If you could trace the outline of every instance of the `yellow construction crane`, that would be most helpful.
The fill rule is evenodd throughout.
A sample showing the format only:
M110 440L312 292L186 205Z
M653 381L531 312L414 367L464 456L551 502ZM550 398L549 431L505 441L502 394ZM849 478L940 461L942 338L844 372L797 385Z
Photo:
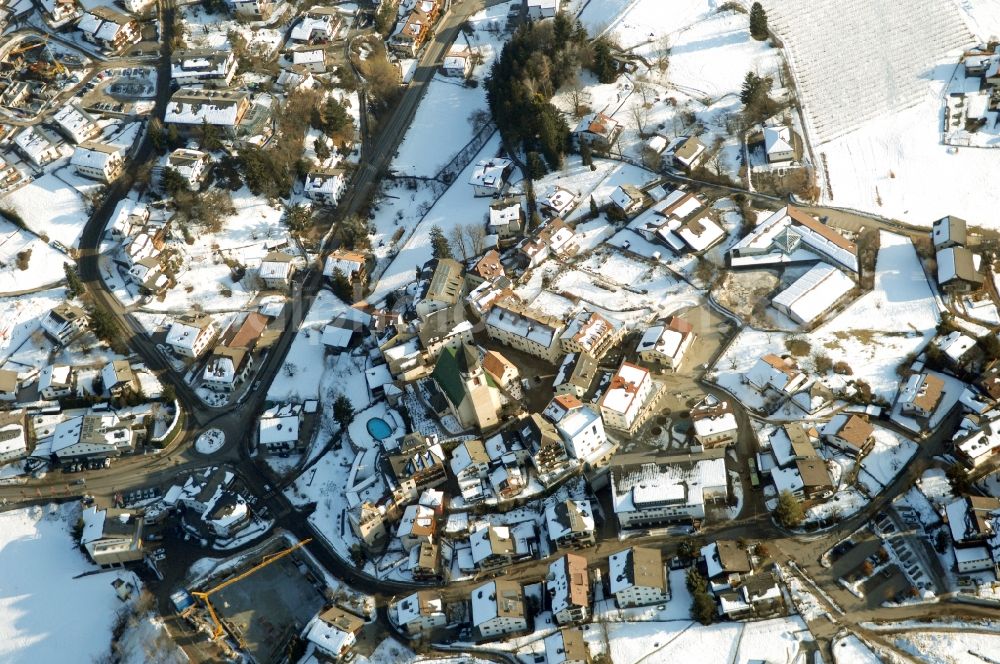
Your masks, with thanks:
M191 591L191 596L202 601L207 609L215 627L211 639L216 640L224 634L224 628L210 600L210 596L233 584L244 579L276 561L287 556L295 551L311 542L312 538L308 538L291 547L276 553L264 556L261 562L248 570L206 591Z
M26 46L22 46L14 49L8 53L8 57L12 57L28 51L45 45L45 42L41 41L37 41L29 44Z

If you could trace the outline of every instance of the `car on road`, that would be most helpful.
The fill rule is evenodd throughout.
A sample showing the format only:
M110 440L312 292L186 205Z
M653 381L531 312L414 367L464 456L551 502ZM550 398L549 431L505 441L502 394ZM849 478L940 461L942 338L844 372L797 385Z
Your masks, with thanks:
M86 480L82 478L80 478L73 481L72 484L73 485L77 486L84 485L86 484Z

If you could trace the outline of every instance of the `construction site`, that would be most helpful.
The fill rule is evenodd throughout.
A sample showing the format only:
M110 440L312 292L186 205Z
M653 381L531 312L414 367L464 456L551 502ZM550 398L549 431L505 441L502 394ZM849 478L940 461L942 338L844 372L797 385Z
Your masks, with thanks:
M300 550L312 540L307 540L291 545L283 537L274 537L256 549L253 555L243 555L217 564L216 570L187 589L174 594L173 601L181 615L230 655L241 652L260 664L281 661L292 638L298 635L327 600L327 590L311 560Z
M77 80L72 71L85 65L84 57L69 52L65 46L51 44L48 36L30 32L12 35L0 49L0 107L9 114L22 119L28 119L42 112L48 103L54 99L69 86L74 85Z

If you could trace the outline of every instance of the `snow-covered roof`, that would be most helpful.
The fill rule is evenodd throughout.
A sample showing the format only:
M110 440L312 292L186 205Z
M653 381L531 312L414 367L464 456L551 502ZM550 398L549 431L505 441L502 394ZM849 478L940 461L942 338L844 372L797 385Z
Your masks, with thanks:
M613 493L614 509L616 513L639 511L668 504L700 505L704 503L704 489L725 487L727 482L724 456L705 457L679 460L648 461L636 456L636 463L628 456L613 461Z
M205 325L194 325L181 321L177 321L173 322L166 336L166 343L171 346L184 349L193 350L196 342L201 334L207 330L211 335L211 319Z
M180 88L171 98L167 105L164 122L169 123L198 125L205 123L220 126L235 126L242 116L242 112L249 103L247 94L239 91L199 90L188 88Z
M959 362L964 355L976 345L976 340L956 330L950 333L936 342L941 351L954 361Z
M791 129L787 126L764 126L764 134L765 150L768 156L783 153L792 152L791 137Z
M482 160L477 163L470 177L469 184L476 186L500 189L506 180L507 173L514 163L510 159L494 158L489 160Z
M633 402L636 396L650 379L649 372L645 369L629 362L623 362L616 373L601 400L601 406L613 412L626 413L633 407Z
M858 268L857 251L855 244L806 213L793 206L787 206L777 211L762 222L730 249L731 264L735 266L755 263L762 256L773 256L779 263L782 256L794 255L799 244L805 244L810 251L856 272Z
M789 312L795 320L807 325L831 308L831 306L854 288L854 282L840 270L826 263L818 263L784 290L772 299L772 304Z
M289 416L261 418L259 422L259 435L260 443L266 445L287 442L297 442L299 435L299 418L295 415Z

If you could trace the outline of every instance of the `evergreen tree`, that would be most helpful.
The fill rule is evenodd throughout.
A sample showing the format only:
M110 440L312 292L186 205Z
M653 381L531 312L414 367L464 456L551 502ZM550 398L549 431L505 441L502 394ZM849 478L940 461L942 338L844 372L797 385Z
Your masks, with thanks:
M84 293L84 285L74 265L68 262L64 262L64 270L67 282L67 289L70 297L77 297Z
M330 157L331 153L330 149L325 140L317 139L314 144L314 149L317 159L324 161Z
M591 71L597 76L600 83L605 84L613 83L617 78L617 64L611 52L611 44L605 39L599 39L593 43L593 59L591 67Z
M439 226L435 225L430 230L430 239L434 258L441 259L445 259L453 257L450 245L442 230Z
M331 278L331 289L335 295L343 301L349 303L353 301L353 287L345 273L340 268L336 268Z
M775 516L780 524L785 527L794 527L800 524L804 520L805 514L801 502L787 489L779 493L778 504L774 512Z
M342 431L345 431L355 418L355 411L350 399L343 394L338 394L333 404L333 416L335 420L340 426Z
M596 218L599 213L599 209L593 196L590 196L590 213L592 218Z
M579 151L583 165L587 166L591 166L593 163L592 150L588 142L580 140Z
M768 21L766 13L760 2L754 2L751 8L750 15L750 34L755 40L762 41L768 39Z
M752 71L748 71L744 79L740 95L740 99L744 106L749 106L756 102L764 85L764 79L757 75Z

